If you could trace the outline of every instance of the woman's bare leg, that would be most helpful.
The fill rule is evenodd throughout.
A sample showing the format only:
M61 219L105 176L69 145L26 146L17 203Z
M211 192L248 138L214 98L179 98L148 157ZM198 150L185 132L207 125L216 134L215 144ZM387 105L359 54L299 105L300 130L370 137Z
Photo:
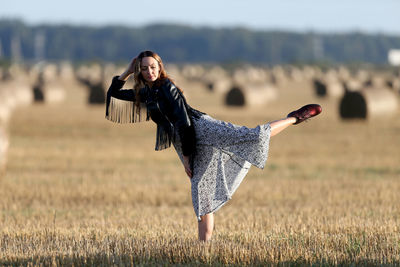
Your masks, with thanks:
M270 121L271 133L271 137L279 133L286 128L291 125L295 123L297 119L293 117L289 117L287 118L278 120L271 122Z
M211 240L212 235L214 226L214 217L213 213L210 213L200 217L201 219L202 220L198 222L198 228L199 240L202 241L207 241Z

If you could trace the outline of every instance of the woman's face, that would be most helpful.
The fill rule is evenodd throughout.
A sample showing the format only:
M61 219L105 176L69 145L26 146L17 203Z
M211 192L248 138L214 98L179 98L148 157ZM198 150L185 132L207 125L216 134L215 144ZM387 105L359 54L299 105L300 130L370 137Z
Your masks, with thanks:
M160 71L160 67L158 61L152 57L145 57L143 58L142 59L140 69L141 69L141 73L143 77L147 82L152 83L158 79Z

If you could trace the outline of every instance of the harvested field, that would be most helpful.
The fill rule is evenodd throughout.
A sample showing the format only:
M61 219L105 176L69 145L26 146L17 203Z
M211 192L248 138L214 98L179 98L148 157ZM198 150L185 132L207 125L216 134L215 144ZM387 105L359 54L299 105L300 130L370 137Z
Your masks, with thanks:
M315 98L311 83L288 83L279 93L279 99L261 108L228 108L223 106L223 99L195 84L181 84L191 105L217 118L253 127L260 123L277 119L306 103L319 102L323 107L323 113L310 121L293 127L272 138L268 163L264 170L253 168L229 203L216 213L216 225L213 242L204 244L197 241L197 223L191 204L190 183L172 148L158 153L154 151L155 125L149 122L135 125L116 125L104 119L104 107L87 105L82 93L77 95L73 86L67 86L66 101L57 105L33 105L15 110L9 124L10 145L8 153L7 171L0 179L0 265L22 265L27 266L48 265L84 266L177 265L209 266L238 265L400 265L400 259L400 114L390 118L371 121L340 121L337 100Z

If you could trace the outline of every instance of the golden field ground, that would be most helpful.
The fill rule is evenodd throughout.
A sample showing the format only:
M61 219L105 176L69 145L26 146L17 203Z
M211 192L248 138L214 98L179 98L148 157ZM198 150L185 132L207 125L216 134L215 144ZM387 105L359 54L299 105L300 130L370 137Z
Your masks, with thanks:
M323 113L310 121L290 128L271 139L269 158L265 170L252 168L231 201L215 214L216 223L213 241L205 244L197 241L197 223L191 204L190 183L173 149L154 152L155 126L150 122L133 125L116 125L104 119L104 106L85 106L84 93L72 83L65 84L68 93L65 103L54 105L34 105L16 110L9 125L10 143L7 169L0 179L0 265L46 266L51 265L81 266L182 265L207 265L211 266L234 265L400 265L400 111L392 117L366 122L362 121L342 122L338 116L338 99L315 99L308 83L292 83L282 86L279 101L256 108L235 109L223 107L221 98L196 85L181 84L191 105L215 117L250 127L283 117L303 104L317 102L323 106Z

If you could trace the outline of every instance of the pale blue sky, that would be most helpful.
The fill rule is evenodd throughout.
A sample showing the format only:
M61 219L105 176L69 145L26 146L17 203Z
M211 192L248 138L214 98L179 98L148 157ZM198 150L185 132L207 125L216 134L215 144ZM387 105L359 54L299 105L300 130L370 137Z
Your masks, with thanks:
M280 0L271 1L267 0L231 0L227 1L219 0L204 0L196 1L174 0L149 0L145 1L123 0L108 1L80 0L68 0L64 1L50 0L1 0L0 18L18 18L30 24L48 23L82 25L87 24L97 26L112 24L131 26L139 26L161 22L185 24L195 26L229 27L242 26L249 28L262 30L279 29L300 31L337 32L359 31L371 33L384 33L400 35L400 0Z

